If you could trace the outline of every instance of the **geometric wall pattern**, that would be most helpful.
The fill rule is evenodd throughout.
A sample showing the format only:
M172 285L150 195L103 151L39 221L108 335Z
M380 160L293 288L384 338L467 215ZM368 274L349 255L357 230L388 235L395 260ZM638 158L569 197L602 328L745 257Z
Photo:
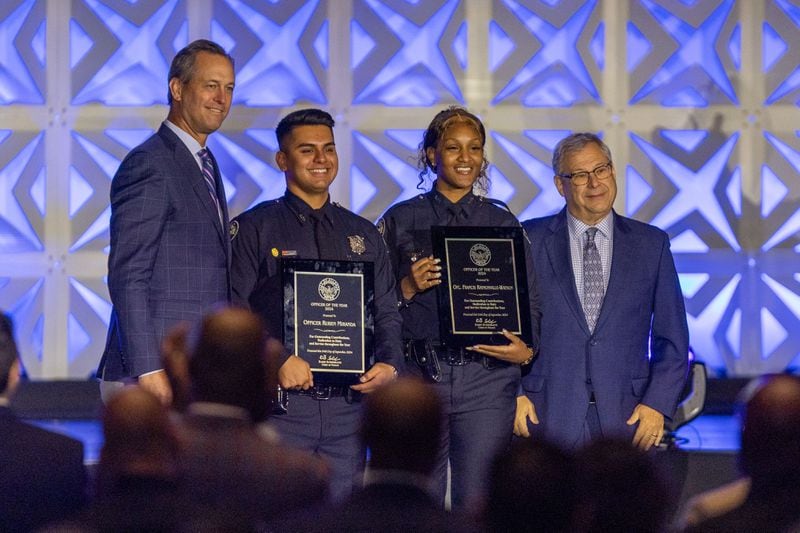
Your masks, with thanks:
M350 0L269 1L243 0L8 0L0 3L0 307L14 314L27 375L39 379L87 377L93 372L104 344L110 307L106 285L110 180L125 153L156 129L166 115L167 69L174 53L194 38L211 37L236 57L236 86L231 116L210 141L222 171L232 215L284 191L283 177L273 162L277 119L293 108L312 105L329 109L335 116L341 173L333 188L333 198L373 221L393 203L418 193L414 155L424 127L438 109L457 102L482 115L489 130L491 195L506 202L521 219L553 213L564 204L553 187L550 157L554 144L569 131L586 130L601 133L614 152L619 183L618 212L658 225L669 233L686 300L692 346L717 375L751 375L800 367L800 4L787 0Z

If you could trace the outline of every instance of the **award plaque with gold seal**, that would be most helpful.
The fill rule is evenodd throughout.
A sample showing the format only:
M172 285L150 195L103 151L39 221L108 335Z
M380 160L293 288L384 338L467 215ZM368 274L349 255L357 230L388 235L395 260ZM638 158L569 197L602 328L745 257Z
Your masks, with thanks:
M373 262L316 260L285 258L281 260L283 288L283 341L286 348L309 363L316 385L350 385L358 382L358 378L373 364L374 324L374 267Z
M440 343L452 347L463 347L478 344L507 344L508 340L500 333L503 328L520 337L527 344L531 343L532 338L523 229L518 227L497 227L433 226L431 230L434 255L441 260L442 283L437 287L438 304L440 324Z

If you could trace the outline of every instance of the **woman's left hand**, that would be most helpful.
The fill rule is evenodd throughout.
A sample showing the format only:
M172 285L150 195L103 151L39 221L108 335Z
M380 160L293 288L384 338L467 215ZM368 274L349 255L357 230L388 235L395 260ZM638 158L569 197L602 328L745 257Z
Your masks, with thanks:
M519 337L504 329L501 333L511 342L506 345L491 345L479 344L465 349L480 353L484 355L515 364L521 364L526 362L533 357L533 350L526 345Z

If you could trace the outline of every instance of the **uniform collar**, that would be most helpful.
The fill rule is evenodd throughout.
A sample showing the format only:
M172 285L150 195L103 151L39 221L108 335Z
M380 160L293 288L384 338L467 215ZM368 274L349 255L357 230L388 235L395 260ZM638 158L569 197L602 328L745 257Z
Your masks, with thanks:
M332 206L329 196L324 205L319 209L315 210L299 197L287 189L285 192L284 197L287 205L302 224L311 222L310 217L313 214L321 214L324 220L332 225Z
M435 182L429 194L432 201L433 208L439 218L449 214L455 216L459 215L464 218L469 218L472 208L481 200L470 191L465 195L456 203L452 202L435 188Z

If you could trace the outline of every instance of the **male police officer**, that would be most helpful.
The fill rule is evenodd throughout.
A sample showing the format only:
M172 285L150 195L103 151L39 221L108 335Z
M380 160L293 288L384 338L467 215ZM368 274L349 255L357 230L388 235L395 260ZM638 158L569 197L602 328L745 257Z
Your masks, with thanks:
M375 364L360 377L360 383L349 387L315 386L309 363L294 354L286 354L280 362L279 381L282 388L291 391L287 413L271 418L285 443L313 451L328 459L332 468L332 496L335 501L350 496L356 476L364 469L365 452L358 436L360 417L359 394L368 393L395 378L397 369L403 361L400 330L401 319L398 313L394 279L383 239L371 223L330 201L329 188L338 173L338 162L333 133L334 121L328 113L317 109L307 109L291 113L281 120L276 130L280 150L276 155L276 163L285 175L287 189L284 197L259 204L234 220L232 283L234 301L245 304L263 317L270 334L281 337L283 309L280 257L374 262L374 286Z

